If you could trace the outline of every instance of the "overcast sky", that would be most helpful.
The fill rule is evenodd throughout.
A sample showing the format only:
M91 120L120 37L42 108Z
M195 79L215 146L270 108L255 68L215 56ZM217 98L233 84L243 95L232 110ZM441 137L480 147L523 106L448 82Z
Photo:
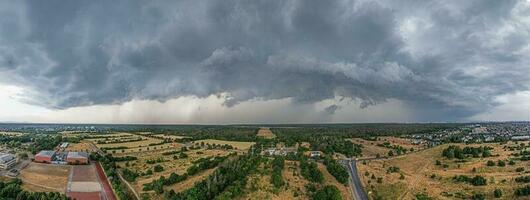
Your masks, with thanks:
M330 122L422 122L505 120L530 120L530 2L526 0L456 0L452 1L404 0L343 0L331 1L313 0L273 1L267 0L135 1L11 1L0 1L0 121L23 122L152 123L307 123Z

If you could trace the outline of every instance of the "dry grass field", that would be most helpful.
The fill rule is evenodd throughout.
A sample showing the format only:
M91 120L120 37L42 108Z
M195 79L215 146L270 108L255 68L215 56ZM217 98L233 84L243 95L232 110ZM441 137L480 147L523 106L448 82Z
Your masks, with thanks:
M374 158L378 154L381 156L386 156L390 149L390 148L379 146L386 142L390 143L390 145L398 145L408 150L412 148L419 150L427 148L424 144L419 145L413 144L411 140L409 139L394 137L379 137L376 141L372 141L359 138L353 138L348 140L354 143L363 145L362 158Z
M93 147L90 143L84 142L83 141L79 143L70 143L66 149L64 150L67 151L71 151L88 152L95 152L95 148L94 150Z
M146 147L150 145L151 144L156 144L162 142L163 140L146 137L142 136L142 140L141 141L137 141L127 142L128 141L127 139L123 140L125 142L106 144L94 144L99 148L105 148L122 147L120 146L131 148L142 147Z
M233 146L235 149L240 150L247 150L256 142L245 142L231 141L217 140L211 139L208 139L204 140L199 140L192 142L195 144L199 144L203 142L205 143L203 144L214 144L223 145L227 144Z
M122 149L110 150L106 150L106 153L109 153L115 156L120 156L132 153L141 152L151 152L163 150L178 150L183 146L179 143L164 143L166 144L147 146L138 147L134 148Z
M23 187L31 191L46 191L51 192L51 191L64 193L67 186L68 177L71 169L71 167L67 165L56 165L36 163L30 163L26 168L22 170L19 177L23 182Z
M269 128L260 128L258 131L257 135L258 137L262 137L267 139L271 139L276 137Z
M249 177L246 189L247 193L238 199L245 200L261 199L284 200L311 199L306 193L306 189L305 186L310 182L300 175L299 161L285 161L284 169L282 172L282 176L285 182L285 185L279 189L275 189L273 185L270 182L270 169L266 167L262 173L254 174ZM330 174L322 163L318 163L318 168L324 175L324 181L322 185L334 185L340 190L344 200L353 200L348 186L341 184Z
M142 193L143 184L149 183L161 176L169 177L172 172L179 174L184 174L189 167L193 165L192 162L202 158L217 156L227 156L232 152L218 149L197 149L195 150L191 150L184 152L189 156L186 158L173 159L173 155L162 155L162 153L169 150L164 150L148 152L129 153L124 155L134 156L138 158L138 160L125 162L119 162L118 165L123 168L125 167L133 171L144 172L150 169L152 170L155 165L160 165L165 168L163 172L154 172L153 175L138 177L134 183L131 183L135 188L138 193ZM195 181L200 180L211 173L207 170L194 176L190 177L186 181L167 187L180 191L191 187ZM159 163L151 164L146 163L149 160L156 160L158 159L165 160Z
M505 167L493 166L486 166L486 161L491 160L497 163L498 160L505 160L507 164L512 152L504 150L503 145L496 143L495 144L467 145L470 146L489 146L495 148L491 151L493 156L485 158L466 158L464 162L456 162L456 159L449 160L442 156L442 151L450 145L448 144L442 145L429 149L387 159L367 161L365 164L358 163L359 174L364 185L370 196L378 194L388 199L413 199L417 193L424 193L437 199L442 199L467 198L472 195L478 193L484 193L487 199L493 199L493 190L497 188L503 190L503 198L508 199L515 199L514 192L514 188L522 186L514 181L514 177L523 176L526 172L516 172L515 169L519 167L525 167L527 170L530 166L528 161L516 161L515 165L506 165ZM457 175L465 175L471 177L478 175L485 177L488 182L486 186L474 186L468 183L460 182L455 182L452 178ZM392 166L399 167L401 173L387 173L388 168ZM377 178L382 177L382 183L377 183ZM437 159L443 164L441 165L435 165ZM404 174L404 179L400 179L400 174ZM376 179L371 179L373 174ZM466 145L458 144L462 147Z
M270 182L271 177L270 176L271 172L269 167L261 166L263 172L249 176L246 188L245 187L246 193L237 199L241 200L266 199L271 200L289 200L306 199L310 198L305 194L305 185L309 182L300 175L300 171L298 167L298 162L292 161L285 161L284 169L282 172L282 176L286 184L280 189L275 189L273 185Z
M190 188L194 186L196 182L202 181L203 180L214 172L217 168L211 168L213 169L208 169L197 174L191 177L190 177L184 181L170 186L165 186L164 188L168 190L172 189L176 192L180 192Z
M1 132L0 130L0 135L11 136L21 136L25 134L26 133L16 132Z
M191 137L183 136L176 135L162 134L155 134L157 135L153 135L151 136L158 137L159 137L167 139L173 139L171 140L178 139L189 138Z

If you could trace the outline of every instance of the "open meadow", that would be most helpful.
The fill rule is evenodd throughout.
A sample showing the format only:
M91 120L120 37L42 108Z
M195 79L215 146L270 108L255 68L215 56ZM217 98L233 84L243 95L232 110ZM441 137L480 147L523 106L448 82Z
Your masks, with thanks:
M400 153L405 153L413 151L421 150L426 148L426 144L413 144L412 140L410 139L394 137L379 137L374 140L370 140L359 138L353 138L348 140L356 144L363 145L362 158L373 158L378 157L383 157L388 156L388 152L392 151L397 154L397 150L401 148Z
M261 137L267 139L272 139L276 137L272 131L268 128L261 128L258 130L257 137Z
M26 168L21 171L19 177L23 182L23 187L31 191L61 192L64 193L67 187L68 177L70 173L71 167L67 165L58 165L35 163L30 163Z
M462 148L467 147L492 147L491 156L468 157L461 159L449 158L442 156L443 151L453 144L450 144L445 144L421 151L386 159L358 162L359 174L365 188L371 197L385 197L385 199L413 199L416 195L423 194L440 199L468 198L477 194L484 194L487 200L494 198L494 189L500 189L503 193L505 199L516 199L514 189L525 184L516 182L514 178L525 175L530 166L526 161L520 161L511 154L515 151L510 151L506 147L519 145L512 142L505 144L494 143L465 145L466 144L454 144ZM461 177L462 175L472 178L479 176L484 178L484 183L471 183ZM488 161L494 165L488 166Z

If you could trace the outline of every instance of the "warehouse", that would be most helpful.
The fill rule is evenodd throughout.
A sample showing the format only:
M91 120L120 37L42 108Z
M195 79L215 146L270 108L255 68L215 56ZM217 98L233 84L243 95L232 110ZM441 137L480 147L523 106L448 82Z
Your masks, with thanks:
M50 163L52 162L55 155L55 153L54 151L44 150L35 155L34 161L37 162L46 163Z
M68 154L66 160L68 164L88 164L88 154L85 152L68 152Z
M16 160L14 155L12 154L0 153L0 169L8 169L15 165L16 164Z

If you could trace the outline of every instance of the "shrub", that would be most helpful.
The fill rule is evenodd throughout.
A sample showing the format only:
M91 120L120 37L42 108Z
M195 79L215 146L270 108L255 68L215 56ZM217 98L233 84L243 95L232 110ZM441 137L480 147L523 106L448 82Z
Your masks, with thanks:
M400 168L395 166L392 166L387 169L387 173L396 173L400 172Z
M502 160L498 160L497 165L498 166L503 167L507 164L504 163L506 162Z
M522 177L517 177L515 178L515 182L522 183L529 183L530 181L530 176L520 176Z
M432 200L432 198L428 196L428 195L424 193L419 193L421 194L417 194L415 195L416 199L417 200Z
M486 165L489 166L495 166L495 162L494 162L490 160L488 161L487 161Z
M515 193L516 196L526 196L530 195L530 185L527 185L527 186L519 188L516 189L514 193Z
M475 194L471 196L471 199L474 200L483 200L485 199L485 195L482 193L477 193L479 194Z
M164 168L162 166L158 165L154 166L154 172L160 172L164 171Z
M502 190L500 189L495 189L494 192L494 197L497 198L498 198L502 197Z

